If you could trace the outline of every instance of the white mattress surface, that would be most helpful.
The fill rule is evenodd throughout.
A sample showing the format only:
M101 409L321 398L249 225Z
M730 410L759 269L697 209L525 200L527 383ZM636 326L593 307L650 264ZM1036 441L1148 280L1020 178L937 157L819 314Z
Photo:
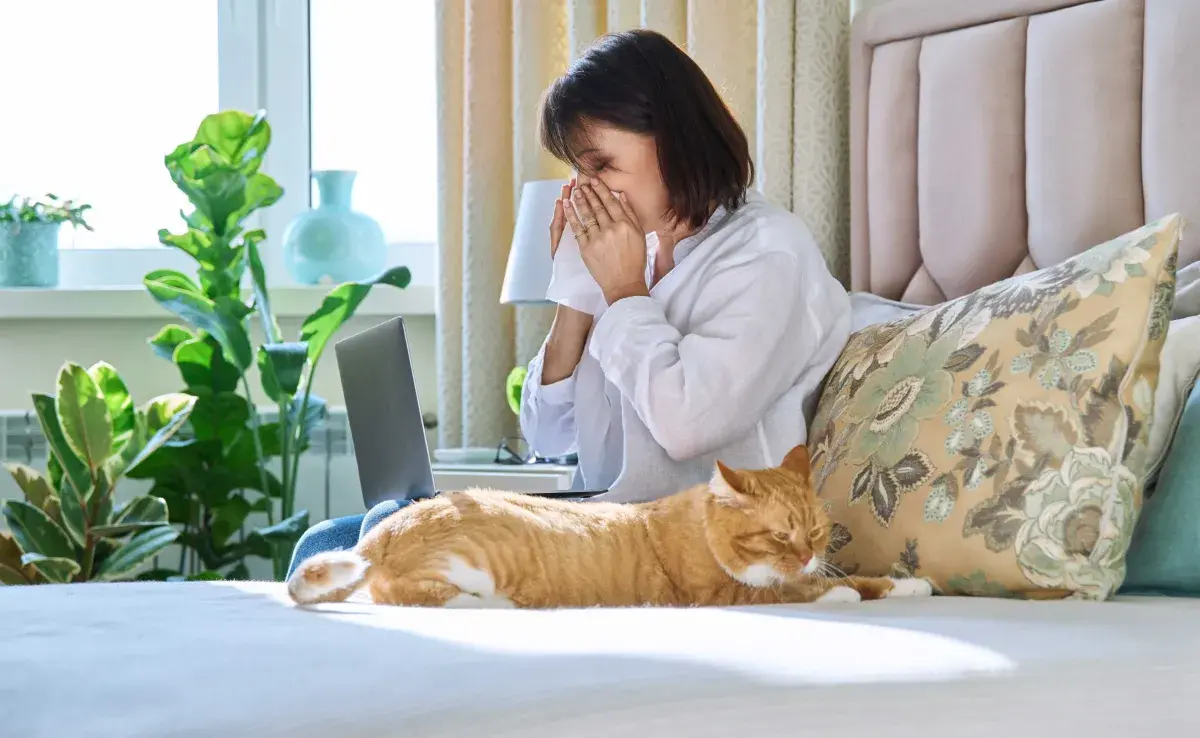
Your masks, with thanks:
M142 584L0 587L0 736L556 736L751 736L1021 736L1199 736L1192 717L1200 689L1200 599L1127 598L1108 603L1033 602L956 598L772 607L704 609L603 609L535 612L408 609L359 603L293 608L280 585L263 583Z

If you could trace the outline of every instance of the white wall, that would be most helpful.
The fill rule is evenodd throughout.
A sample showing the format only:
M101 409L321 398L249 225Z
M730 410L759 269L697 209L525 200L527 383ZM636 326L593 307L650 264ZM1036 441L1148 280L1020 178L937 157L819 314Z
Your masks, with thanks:
M102 359L115 366L126 381L138 405L156 395L179 390L182 386L174 365L154 355L145 341L169 320L133 319L60 320L54 319L0 320L0 410L22 410L31 408L30 392L53 393L57 371L64 362L70 360L86 366ZM435 320L431 315L405 319L422 411L436 412ZM343 404L335 357L331 348L322 359L314 390L335 407ZM338 336L347 336L382 322L382 317L353 318ZM285 336L297 336L301 319L281 319L280 324ZM251 382L259 403L263 401L258 380L255 376Z

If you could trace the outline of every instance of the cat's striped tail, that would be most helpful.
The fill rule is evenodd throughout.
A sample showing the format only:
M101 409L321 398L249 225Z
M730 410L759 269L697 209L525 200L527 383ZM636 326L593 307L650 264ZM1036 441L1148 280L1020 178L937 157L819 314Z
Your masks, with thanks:
M371 565L369 561L353 549L320 553L305 560L290 577L287 583L288 593L297 604L305 605L344 601L363 584Z

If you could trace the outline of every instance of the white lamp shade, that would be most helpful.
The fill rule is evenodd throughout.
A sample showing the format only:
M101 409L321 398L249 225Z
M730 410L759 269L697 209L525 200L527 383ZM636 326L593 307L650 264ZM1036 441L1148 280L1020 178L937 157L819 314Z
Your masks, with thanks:
M551 278L552 266L549 239L549 226L554 210L554 204L567 180L537 180L524 183L500 298L501 304L549 304L546 295Z

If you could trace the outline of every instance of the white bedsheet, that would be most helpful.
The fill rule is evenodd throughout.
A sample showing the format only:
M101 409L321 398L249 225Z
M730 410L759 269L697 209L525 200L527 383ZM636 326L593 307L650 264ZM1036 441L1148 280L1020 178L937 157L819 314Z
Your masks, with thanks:
M260 583L143 584L0 587L0 736L468 736L846 736L1019 736L1197 736L1193 714L1200 690L1200 600L1133 598L1102 604L1075 602L1030 603L958 598L759 608L585 610L552 612L427 610L348 604L304 610L291 607L279 585Z

